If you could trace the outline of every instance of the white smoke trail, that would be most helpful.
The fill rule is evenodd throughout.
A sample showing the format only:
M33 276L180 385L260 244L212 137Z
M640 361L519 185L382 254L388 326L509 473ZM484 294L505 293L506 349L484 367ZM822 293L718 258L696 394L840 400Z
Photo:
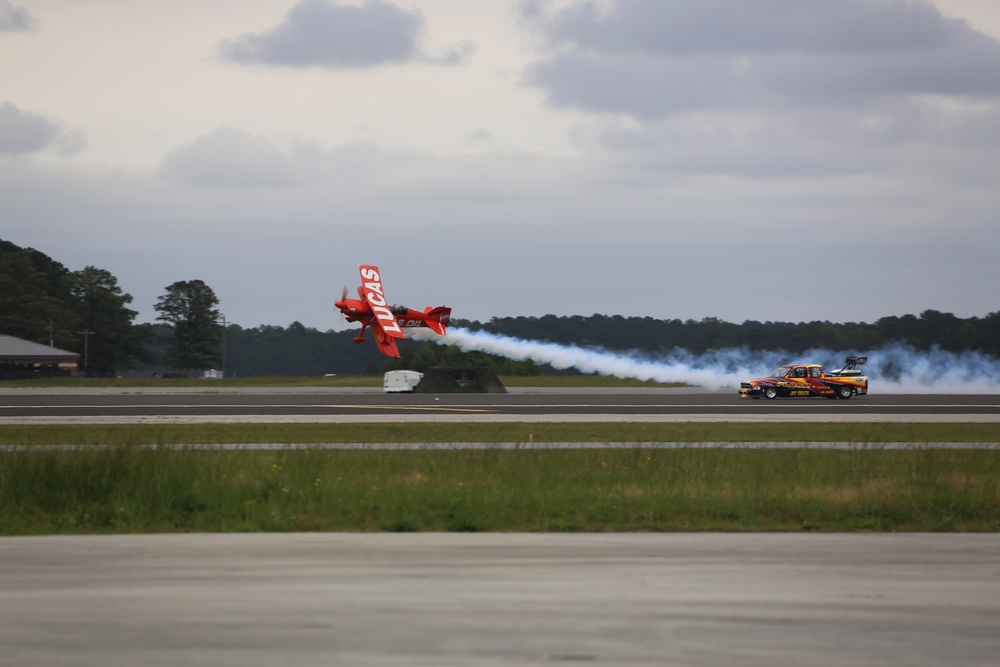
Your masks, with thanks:
M650 358L648 354L637 352L624 353L526 340L479 331L475 332L454 327L444 336L417 334L416 339L459 347L464 351L479 351L519 361L529 360L559 369L575 368L581 372L661 382L678 382L716 390L735 390L743 380L768 374L781 364L796 362L821 363L828 370L840 369L848 355L867 355L870 361L863 368L871 383L871 391L885 393L1000 393L1000 360L975 352L953 353L934 348L928 351L919 351L903 346L891 346L871 351L834 352L829 350L813 349L801 354L791 355L783 351L763 351L733 348L697 354L676 350L660 358Z

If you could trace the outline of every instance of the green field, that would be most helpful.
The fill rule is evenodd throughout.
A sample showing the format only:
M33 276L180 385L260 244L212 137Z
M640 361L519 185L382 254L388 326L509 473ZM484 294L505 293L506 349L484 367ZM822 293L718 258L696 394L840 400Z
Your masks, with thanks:
M993 531L1000 529L1000 452L994 450L886 449L868 448L854 450L686 448L494 449L478 450L402 449L210 451L187 448L118 446L55 451L49 447L0 453L0 534L286 531Z
M210 531L805 531L1000 531L1000 449L933 449L933 442L996 443L999 430L992 424L760 424L702 423L584 424L418 424L51 425L0 426L0 534ZM329 449L324 448L212 451L195 446L216 443L378 443L385 448ZM839 450L706 447L702 443L773 443L802 441L805 434L844 445ZM460 450L443 448L452 442L521 443L521 447ZM544 450L530 446L547 442L594 443L594 447ZM908 449L886 449L891 442L916 443ZM649 443L692 443L663 449ZM426 443L416 449L386 443Z

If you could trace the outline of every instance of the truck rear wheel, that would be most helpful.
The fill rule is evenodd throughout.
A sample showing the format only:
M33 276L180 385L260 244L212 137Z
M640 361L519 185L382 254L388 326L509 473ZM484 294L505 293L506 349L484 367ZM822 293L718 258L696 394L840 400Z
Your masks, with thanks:
M846 400L850 399L853 395L853 388L845 385L841 386L837 389L837 396L841 399Z

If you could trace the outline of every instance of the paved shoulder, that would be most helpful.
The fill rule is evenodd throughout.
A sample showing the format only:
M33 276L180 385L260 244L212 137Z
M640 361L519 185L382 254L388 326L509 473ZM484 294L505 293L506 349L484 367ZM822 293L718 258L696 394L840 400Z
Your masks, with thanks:
M475 665L537 665L567 662L640 665L687 664L848 665L993 665L1000 652L1000 578L1000 536L957 534L761 534L384 534L380 533L41 537L0 538L0 665L262 665L285 664Z

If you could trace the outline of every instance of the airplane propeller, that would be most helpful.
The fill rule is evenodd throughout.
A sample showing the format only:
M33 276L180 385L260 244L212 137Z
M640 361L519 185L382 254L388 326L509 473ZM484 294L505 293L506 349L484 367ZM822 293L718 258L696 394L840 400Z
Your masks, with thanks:
M348 295L348 287L345 285L343 288L342 294L339 300L335 302L334 306L339 309L342 317L346 322L346 315L343 311L345 301Z

